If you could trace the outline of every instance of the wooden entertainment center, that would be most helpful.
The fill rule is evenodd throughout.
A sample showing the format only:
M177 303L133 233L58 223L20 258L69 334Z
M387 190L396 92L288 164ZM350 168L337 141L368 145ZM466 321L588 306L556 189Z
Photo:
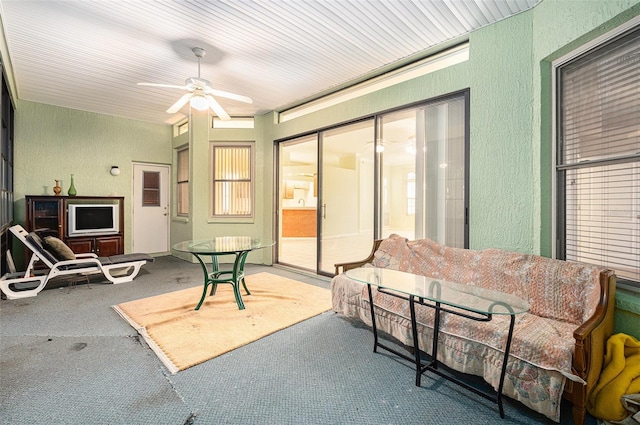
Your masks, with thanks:
M37 231L42 235L51 235L63 240L76 254L83 253L94 253L99 256L105 257L124 253L124 197L52 196L26 196L26 226L28 231ZM86 206L96 205L105 206L115 205L115 210L117 225L114 230L103 232L98 231L69 236L69 205L79 205Z

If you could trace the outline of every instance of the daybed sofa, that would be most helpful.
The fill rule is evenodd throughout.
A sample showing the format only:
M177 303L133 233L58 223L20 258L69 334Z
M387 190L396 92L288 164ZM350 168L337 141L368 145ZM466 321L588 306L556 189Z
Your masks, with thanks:
M369 257L361 261L336 264L336 274L331 283L333 310L348 317L357 318L371 326L369 300L366 285L348 278L344 272L352 268L369 266L383 267L510 293L529 301L530 311L517 316L504 385L503 394L559 423L562 396L573 404L573 415L575 424L584 424L587 396L597 383L602 367L606 341L613 332L615 274L611 271L584 264L563 261L495 249L475 250L446 247L428 239L410 241L396 234L386 239L376 241ZM453 370L482 377L497 390L509 321L508 316L494 316L491 322L477 322L443 312L438 347L438 359ZM413 349L408 301L380 293L372 287L377 328L393 337L402 345ZM420 350L430 355L433 330L433 309L416 304Z

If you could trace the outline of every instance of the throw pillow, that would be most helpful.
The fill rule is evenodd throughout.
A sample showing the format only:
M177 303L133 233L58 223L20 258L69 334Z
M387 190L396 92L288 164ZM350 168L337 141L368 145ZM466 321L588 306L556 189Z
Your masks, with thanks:
M45 247L60 261L77 259L72 250L60 239L52 236L46 236L44 239Z
M30 232L25 238L26 242L30 243L30 248L34 250L34 253L38 254L40 259L46 260L52 264L54 264L58 261L56 257L44 248L43 243L39 235L34 232Z

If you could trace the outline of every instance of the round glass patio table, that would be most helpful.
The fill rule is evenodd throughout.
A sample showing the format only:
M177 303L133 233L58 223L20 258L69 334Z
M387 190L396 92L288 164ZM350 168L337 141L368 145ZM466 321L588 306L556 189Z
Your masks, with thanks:
M245 309L240 290L241 282L247 295L251 295L245 283L244 267L247 255L252 251L273 246L275 242L270 239L255 238L248 236L224 236L205 239L183 241L174 245L172 249L176 251L190 253L197 259L201 266L204 274L204 286L201 298L195 309L199 310L207 295L207 289L211 286L210 295L214 295L218 284L228 284L232 285L236 302L240 310ZM218 256L234 255L235 259L231 270L219 270ZM211 270L209 270L204 259L207 255L211 257Z

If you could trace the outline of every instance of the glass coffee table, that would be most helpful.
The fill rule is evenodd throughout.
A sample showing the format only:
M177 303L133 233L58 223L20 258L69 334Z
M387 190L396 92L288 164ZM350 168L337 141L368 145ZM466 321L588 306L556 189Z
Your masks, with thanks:
M420 386L421 377L426 371L430 371L498 404L500 415L504 419L504 411L502 403L502 392L515 321L515 315L529 311L529 303L513 295L472 285L462 284L384 268L363 267L345 271L346 276L367 285L374 338L374 353L378 347L415 363L416 371L416 386ZM445 372L438 368L438 335L440 331L440 318L442 311L477 321L491 321L493 315L510 315L510 325L504 353L498 390L494 394L483 391ZM412 358L379 341L377 332L371 286L376 286L379 292L409 301L414 349ZM420 354L415 309L416 304L435 309L433 329L432 353L430 362L424 364Z
M245 309L240 290L241 283L247 295L251 295L245 283L244 268L246 259L249 252L256 250L273 246L275 242L269 239L254 238L249 236L225 236L206 239L184 241L176 244L171 249L181 252L191 253L197 259L201 266L204 274L204 286L201 298L195 309L199 310L207 295L207 289L211 286L210 295L214 295L218 284L228 284L232 285L236 302L240 310ZM232 269L220 271L218 257L233 254L235 258ZM203 257L211 256L211 270L209 270Z

